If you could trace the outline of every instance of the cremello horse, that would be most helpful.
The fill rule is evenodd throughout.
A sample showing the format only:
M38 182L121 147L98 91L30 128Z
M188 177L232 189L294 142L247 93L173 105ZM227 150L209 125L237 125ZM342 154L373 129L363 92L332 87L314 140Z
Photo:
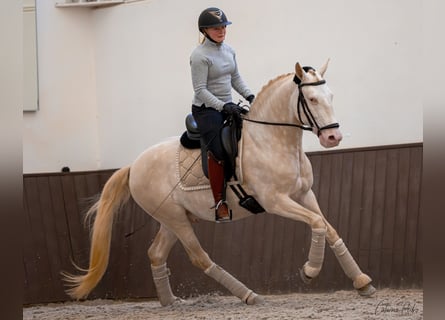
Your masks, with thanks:
M371 284L371 278L362 272L336 231L323 216L311 187L313 183L312 167L302 148L302 128L311 130L317 135L322 146L328 148L338 145L342 137L333 114L331 93L323 78L328 62L317 71L310 68L302 68L298 62L293 73L280 76L268 83L258 95L245 119L239 146L240 154L237 159L237 175L244 189L258 201L266 212L306 223L312 228L312 239L307 261L299 272L304 281L308 282L319 274L323 261L326 240L334 252L342 268L360 294L364 296L372 295L376 290ZM83 275L65 275L65 279L73 286L68 292L71 297L78 299L86 297L99 282L106 270L109 257L113 218L119 209L132 196L136 203L160 223L160 229L148 251L154 281L160 303L165 306L180 300L172 294L166 262L170 251L179 238L192 263L218 282L247 304L261 303L263 299L215 263L202 248L192 228L191 221L197 218L210 221L214 220L213 198L210 190L185 191L178 187L181 178L177 174L177 152L181 149L179 139L175 138L149 148L138 157L132 165L120 169L113 174L105 185L99 200L90 210L88 214L96 213L92 234L89 267ZM228 190L227 199L235 220L247 217L250 213L238 205L238 198ZM194 150L196 160L200 157L200 150ZM192 165L199 165L201 161L195 161Z

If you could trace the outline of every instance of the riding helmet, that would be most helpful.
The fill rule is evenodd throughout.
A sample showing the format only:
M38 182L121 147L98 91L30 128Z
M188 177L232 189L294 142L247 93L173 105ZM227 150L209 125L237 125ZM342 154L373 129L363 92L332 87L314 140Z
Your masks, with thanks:
M201 32L203 31L203 28L226 26L232 24L232 22L228 21L226 16L224 12L221 10L215 7L211 7L206 9L200 14L198 21L198 27Z

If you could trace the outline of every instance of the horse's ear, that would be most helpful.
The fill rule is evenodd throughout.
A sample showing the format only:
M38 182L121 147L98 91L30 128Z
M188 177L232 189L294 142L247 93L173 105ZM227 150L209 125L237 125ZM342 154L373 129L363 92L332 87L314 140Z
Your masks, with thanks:
M325 76L324 75L327 69L330 59L328 58L324 65L318 70L321 75L321 76Z
M295 71L296 75L300 80L301 81L302 81L305 74L305 72L299 63L298 61L295 66Z

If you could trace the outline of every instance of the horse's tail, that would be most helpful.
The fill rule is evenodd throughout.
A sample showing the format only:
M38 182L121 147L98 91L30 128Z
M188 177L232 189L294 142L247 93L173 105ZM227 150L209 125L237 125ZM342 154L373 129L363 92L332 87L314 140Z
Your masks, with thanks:
M77 267L79 270L86 271L85 274L76 276L64 273L64 279L71 287L67 292L72 298L77 299L85 298L98 283L104 274L108 265L111 239L114 216L125 203L129 200L130 196L129 183L128 185L130 166L119 169L111 176L105 185L98 201L91 207L87 213L87 217L92 216L96 211L96 215L91 234L90 260L88 269L84 270Z

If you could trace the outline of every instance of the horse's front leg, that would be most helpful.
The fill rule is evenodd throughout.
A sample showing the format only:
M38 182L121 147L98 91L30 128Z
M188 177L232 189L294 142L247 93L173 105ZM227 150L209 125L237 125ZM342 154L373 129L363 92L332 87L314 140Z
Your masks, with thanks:
M286 218L307 223L311 227L312 231L311 243L308 256L308 260L304 265L300 273L304 282L309 283L312 278L316 277L320 273L324 259L325 243L327 231L327 227L324 219L319 213L309 209L296 202L287 195L283 194L274 198L274 201L263 205L267 212L276 214Z
M370 296L376 292L376 289L371 285L372 279L366 274L362 272L344 243L336 231L329 223L323 215L320 209L315 196L311 189L302 199L302 204L306 207L317 213L322 217L327 229L326 238L340 265L345 273L353 282L354 288L358 290L359 294L363 296ZM304 282L309 283L312 277L310 273L304 267L300 274ZM311 241L311 249L315 244Z

